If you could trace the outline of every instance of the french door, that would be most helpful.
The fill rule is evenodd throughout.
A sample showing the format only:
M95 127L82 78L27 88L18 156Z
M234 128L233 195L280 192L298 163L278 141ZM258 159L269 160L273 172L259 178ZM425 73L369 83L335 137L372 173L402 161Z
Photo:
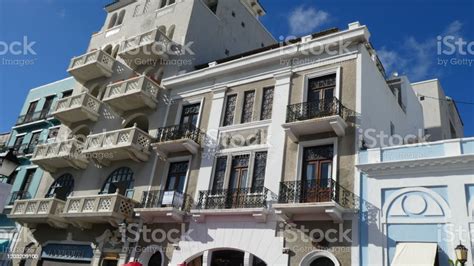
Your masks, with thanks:
M249 160L249 155L241 155L233 158L232 163L231 175L230 176L228 188L229 193L228 194L227 207L238 207L244 205L247 194L250 191L245 191L248 186Z
M190 129L197 127L198 120L200 108L200 103L196 103L198 104L193 104L184 106L182 112L180 120L180 126L181 128Z
M327 202L332 200L332 188L333 146L329 146L325 146L305 148L304 150L303 171L303 176L301 186L301 202Z
M336 85L336 73L331 75L310 79L308 82L307 98L308 106L308 116L314 117L322 113L331 111L331 107L334 97L334 93Z

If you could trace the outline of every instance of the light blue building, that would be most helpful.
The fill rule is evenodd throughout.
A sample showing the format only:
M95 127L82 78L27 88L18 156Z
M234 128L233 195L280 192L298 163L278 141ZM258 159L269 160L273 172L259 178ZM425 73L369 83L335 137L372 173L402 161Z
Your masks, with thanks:
M474 138L465 138L418 144L367 150L360 154L358 168L361 172L361 212L359 233L360 243L360 265L449 265L448 260L456 260L455 249L460 243L468 249L467 261L466 265L473 265L474 229Z
M12 185L11 195L7 201L7 205L0 217L0 255L7 251L16 237L17 229L14 222L6 217L11 210L12 205L15 199L25 199L34 197L39 187L44 171L40 168L30 162L31 156L37 144L47 141L56 137L59 129L59 121L55 119L50 115L51 111L55 104L56 100L65 97L70 96L75 82L73 78L68 78L56 82L32 89L27 96L19 116L16 123L12 128L9 139L3 149L12 149L20 161L20 165L10 177L2 177L0 182Z

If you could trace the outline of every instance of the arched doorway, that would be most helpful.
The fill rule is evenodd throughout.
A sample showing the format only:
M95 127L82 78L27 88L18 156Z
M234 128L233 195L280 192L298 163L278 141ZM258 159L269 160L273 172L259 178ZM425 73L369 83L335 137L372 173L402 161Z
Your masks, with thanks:
M133 116L126 121L125 120L124 127L125 128L130 128L135 126L145 132L148 133L149 125L148 119L145 115L139 114L134 116Z
M245 265L256 266L268 266L263 260L252 254L246 255L244 251L232 249L219 249L217 250L211 250L207 251L208 255L207 256L208 261L204 261L203 253L199 254L188 261L187 261L186 265L191 266L200 266L205 264L203 263L207 263L212 266L241 266ZM210 259L210 264L208 263Z
M148 266L162 266L162 261L163 263L162 256L161 252L157 251L159 252L154 253L151 257L148 262Z
M318 250L309 253L304 257L300 263L300 266L340 266L340 264L336 257L330 252L322 250Z
M133 172L130 168L126 167L122 167L113 171L108 177L104 183L102 188L99 194L112 194L117 192L122 195L126 196L130 189L132 189L134 185Z
M73 190L74 186L74 179L72 175L70 174L64 174L57 178L54 182L50 187L47 194L46 193L46 198L50 198L54 197L58 199L65 200L70 195Z
M321 257L314 260L314 261L310 263L310 266L335 266L334 262L330 259L326 257Z

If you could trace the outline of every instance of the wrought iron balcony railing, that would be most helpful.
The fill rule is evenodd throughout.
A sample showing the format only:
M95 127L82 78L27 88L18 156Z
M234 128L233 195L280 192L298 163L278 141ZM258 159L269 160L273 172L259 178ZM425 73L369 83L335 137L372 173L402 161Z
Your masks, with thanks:
M27 191L14 191L16 192L12 192L8 206L9 205L13 205L16 200L20 200L31 199L31 194Z
M188 212L192 208L193 200L191 196L175 191L154 190L156 191L147 191L143 192L142 199L140 203L139 208L157 208L172 207L176 209L181 210Z
M158 133L157 142L165 142L169 141L185 139L189 139L195 142L200 145L202 141L204 136L204 132L200 129L196 127L192 126L175 125L175 126L166 127L158 129Z
M350 191L339 185L339 183L332 179L328 179L326 182L306 181L289 181L280 183L280 190L278 199L278 203L312 203L335 202L341 206L350 209L358 209L358 197Z
M199 200L196 209L202 210L205 209L224 209L247 208L267 208L267 202L269 199L269 190L263 187L258 189L252 188L231 189L219 190L199 191Z
M44 110L19 116L17 120L15 125L20 125L29 123L45 119L51 117L50 110L48 109L46 110Z
M336 115L343 116L343 109L344 107L337 98L333 98L320 100L319 101L307 102L289 105L287 108L287 117L286 119L287 123L325 117Z

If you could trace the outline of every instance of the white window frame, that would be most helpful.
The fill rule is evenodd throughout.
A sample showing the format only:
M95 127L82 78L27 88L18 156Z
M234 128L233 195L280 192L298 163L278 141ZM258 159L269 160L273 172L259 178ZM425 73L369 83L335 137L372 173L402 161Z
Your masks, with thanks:
M298 145L297 152L298 158L296 168L296 174L295 181L301 181L303 172L303 154L304 148L321 146L333 144L333 148L332 171L332 177L331 177L334 181L338 182L337 170L338 168L338 138L334 137L335 138L330 138L314 140L301 142Z

